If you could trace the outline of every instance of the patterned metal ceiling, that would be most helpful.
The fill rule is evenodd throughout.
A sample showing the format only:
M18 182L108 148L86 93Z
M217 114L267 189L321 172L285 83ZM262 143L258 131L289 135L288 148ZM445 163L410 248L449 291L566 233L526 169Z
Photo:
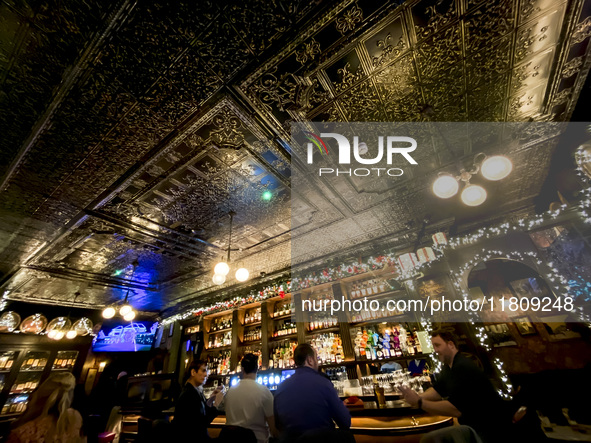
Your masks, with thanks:
M387 201L365 197L351 182L346 189L324 189L312 196L305 185L292 191L292 150L289 131L292 121L568 121L574 108L590 67L591 2L537 0L475 1L471 0L367 1L253 1L245 8L241 1L159 2L106 1L16 2L5 0L0 3L0 115L0 277L9 298L63 304L81 292L76 302L98 306L114 301L130 286L134 292L131 300L143 310L162 310L200 299L212 292L211 265L227 248L230 209L235 211L231 258L255 274L280 272L290 266L292 222L319 238L318 251L301 255L304 262L347 246L349 241L326 243L322 228L339 222L345 232L371 222L370 232L408 235L427 214L434 223L463 216L481 220L493 215L491 209L465 215L424 198L428 183L413 177ZM546 177L555 144L547 142L518 151L519 173L498 192L504 193L503 212L530 208ZM470 150L447 151L435 146L426 157L431 173L456 160L474 156ZM356 206L344 205L351 192L357 192ZM262 199L263 191L272 191L273 199ZM134 273L132 262L137 259L140 264Z

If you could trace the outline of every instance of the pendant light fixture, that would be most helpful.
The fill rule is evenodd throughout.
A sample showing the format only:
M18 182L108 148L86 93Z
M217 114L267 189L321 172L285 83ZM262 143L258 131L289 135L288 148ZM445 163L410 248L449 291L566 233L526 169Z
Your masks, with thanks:
M108 306L103 310L102 315L104 319L110 319L114 317L117 312L124 320L128 321L132 321L136 317L137 313L129 303L128 300L130 290L128 288L123 302L121 306L117 307L112 305ZM132 263L133 269L131 275L128 279L132 280L139 263L136 258Z
M221 285L226 282L226 278L230 271L229 262L230 264L231 243L233 219L236 214L233 210L228 213L230 220L229 235L228 239L227 256L226 261L221 261L216 264L214 268L214 274L212 278L213 283L217 285ZM241 268L236 271L235 275L236 281L243 282L249 279L249 271L245 268Z
M468 206L478 206L486 201L487 193L485 189L481 186L470 183L471 177L480 172L485 179L492 181L497 181L506 177L511 173L513 166L509 158L499 155L488 157L483 153L478 153L474 159L473 166L468 170L462 169L459 176L455 176L447 173L440 173L439 177L434 181L432 188L433 193L439 198L446 199L453 197L459 192L459 183L464 182L465 186L461 193L461 201Z

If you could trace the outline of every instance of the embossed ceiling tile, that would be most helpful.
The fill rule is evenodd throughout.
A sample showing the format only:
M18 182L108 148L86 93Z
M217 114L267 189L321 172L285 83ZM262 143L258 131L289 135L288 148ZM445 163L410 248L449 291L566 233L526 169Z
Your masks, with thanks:
M414 88L418 80L415 69L414 62L412 56L406 56L397 62L377 73L373 77L377 90L382 97L387 96L392 97L408 95Z
M230 78L251 59L252 55L244 41L238 36L232 26L225 20L214 20L194 44L195 52L201 56L207 62L209 66L221 79L226 80Z
M442 78L448 79L449 83L458 83L457 78L464 78L462 56L461 29L457 26L453 26L443 31L435 38L431 40L423 42L418 48L416 54L419 72L422 81L426 83L440 83Z
M440 32L443 28L456 21L458 14L457 7L454 0L421 0L411 7L413 27L418 42L433 35Z
M565 0L527 0L520 3L518 22L520 24L524 23L542 14L561 3L565 3Z
M491 79L487 82L470 90L467 95L468 97L468 107L470 117L476 119L473 121L488 121L481 118L485 115L490 115L495 114L502 118L504 114L504 101L506 96L509 79L509 75L505 74ZM497 119L489 121L498 121L498 117Z
M419 121L422 119L420 114L421 110L424 106L424 100L419 90L415 89L409 94L402 97L394 92L388 91L383 95L384 108L387 116L387 121L402 122L415 121Z
M534 89L518 93L510 97L508 103L508 119L511 121L522 121L532 114L536 114L542 112L542 107L546 85L547 84L541 84L534 88Z
M517 34L515 46L514 63L519 64L531 55L544 50L558 43L560 39L560 31L564 16L566 4L562 4L552 7L554 8L538 18L532 20L520 26L517 30Z
M375 88L371 81L366 81L349 90L339 98L339 103L344 113L346 120L351 122L360 121L386 121L386 115L385 108L381 101Z
M486 49L497 44L496 40L513 31L515 24L515 14L513 1L509 0L503 0L497 3L495 2L486 2L479 8L468 13L464 19L465 43L467 52L472 53Z
M364 42L364 46L370 58L372 68L378 68L389 63L397 58L401 55L409 48L409 44L404 32L401 18L399 17L394 20L382 28L376 33L367 38Z
M540 83L546 84L551 74L551 67L556 55L555 51L555 47L553 47L535 56L514 68L511 80L511 92L530 90Z
M513 35L510 35L497 41L495 45L491 45L482 49L481 51L473 53L465 59L468 89L472 88L480 84L489 82L494 78L506 72L510 68L511 54Z
M226 2L221 2L214 0L204 0L197 2L174 2L172 6L175 11L175 15L177 19L175 23L177 32L189 40L193 39L198 35L213 21L218 19L218 16L226 5Z
M172 81L178 89L182 92L181 96L192 101L196 105L204 101L208 98L217 90L221 87L222 81L208 68L203 60L194 51L194 47L172 65L166 72L166 77Z
M327 76L331 82L334 90L337 94L350 88L355 84L358 83L367 77L356 50L352 50L342 57L334 62L328 67L325 70Z

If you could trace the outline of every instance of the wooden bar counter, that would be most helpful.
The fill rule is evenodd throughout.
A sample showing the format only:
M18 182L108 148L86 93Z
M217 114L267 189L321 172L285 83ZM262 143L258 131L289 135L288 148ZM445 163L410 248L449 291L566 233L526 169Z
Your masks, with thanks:
M402 406L397 401L389 401L386 408L377 408L376 402L368 401L361 406L349 408L352 418L351 430L355 436L356 442L406 442L410 443L419 442L423 435L434 430L453 425L453 417L426 414L423 411ZM211 437L216 437L226 422L225 415L219 415L210 425L209 432Z

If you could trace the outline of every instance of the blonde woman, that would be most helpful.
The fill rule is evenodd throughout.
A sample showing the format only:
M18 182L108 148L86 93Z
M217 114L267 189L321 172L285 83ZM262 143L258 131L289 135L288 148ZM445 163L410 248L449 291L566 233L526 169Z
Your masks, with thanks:
M8 438L7 443L30 443L34 442L45 443L74 443L85 442L86 438L81 436L82 418L79 412L70 408L72 402L76 380L72 374L65 372L52 373L46 381L32 394L27 408L23 415L16 423Z

